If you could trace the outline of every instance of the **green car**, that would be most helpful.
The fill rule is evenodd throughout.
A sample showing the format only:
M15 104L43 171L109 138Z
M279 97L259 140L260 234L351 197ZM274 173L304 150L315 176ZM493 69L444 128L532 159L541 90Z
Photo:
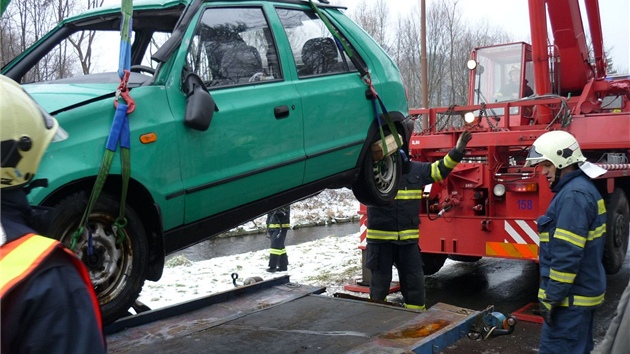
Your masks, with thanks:
M341 7L301 0L197 1L134 1L129 80L120 97L116 92L122 79L118 76L121 12L120 7L98 8L61 22L52 31L1 69L3 74L19 82L41 106L56 117L68 138L51 144L42 161L36 178L48 179L48 188L35 188L43 183L32 183L29 197L33 204L56 208L49 234L71 247L87 265L100 302L106 324L140 307L136 301L145 280L156 281L161 277L165 256L216 235L278 207L312 195L326 188L350 187L359 201L367 205L384 205L394 199L405 154L390 152L406 142L408 107L404 87L397 66L375 41L347 17ZM116 108L114 103L130 97L136 104L128 112L131 163L128 187L124 189L120 148L115 148L113 161L94 206L88 210L88 202L98 176ZM78 42L81 35L91 35L94 65L90 75L61 75L42 82L31 82L35 72L41 73L50 57ZM372 144L382 148L381 137L396 132L404 139L382 157L374 157ZM324 16L335 31L333 35L320 16ZM383 108L373 93L377 93L383 103Z

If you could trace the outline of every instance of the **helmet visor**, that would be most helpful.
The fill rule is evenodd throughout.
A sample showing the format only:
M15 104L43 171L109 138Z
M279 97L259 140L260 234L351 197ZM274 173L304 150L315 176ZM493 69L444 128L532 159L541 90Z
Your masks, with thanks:
M527 157L526 160L524 167L528 167L533 166L545 160L547 159L542 155L542 154L537 151L536 152L536 147L534 144L530 149Z
M41 106L37 105L37 106L40 111L43 118L46 129L55 131L55 133L52 139L52 142L62 141L68 138L68 134L58 123L54 117L44 110Z

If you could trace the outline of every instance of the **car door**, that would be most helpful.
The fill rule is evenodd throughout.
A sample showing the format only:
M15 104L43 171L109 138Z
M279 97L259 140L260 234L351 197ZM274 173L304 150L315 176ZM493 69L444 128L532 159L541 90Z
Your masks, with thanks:
M366 98L367 85L363 82L358 72L346 54L340 51L338 46L323 22L313 11L287 7L276 9L292 49L294 70L296 70L298 78L296 86L302 101L304 125L304 145L307 158L305 174L305 184L355 167L370 124L375 117L371 101Z
M202 77L218 108L207 131L197 131L182 127L181 167L186 199L185 223L190 223L208 216L222 212L300 185L302 181L304 172L303 125L299 96L293 84L285 80L281 67L282 58L263 7L253 6L245 7L207 6L200 17L189 45L186 57L187 69Z

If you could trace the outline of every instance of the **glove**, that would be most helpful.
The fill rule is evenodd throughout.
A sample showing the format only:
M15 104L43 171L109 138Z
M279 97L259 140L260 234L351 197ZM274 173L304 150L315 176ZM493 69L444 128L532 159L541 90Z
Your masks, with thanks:
M472 134L467 130L465 130L460 136L458 140L456 145L456 149L461 153L465 153L467 144L472 138Z
M553 302L541 301L539 304L539 308L541 316L544 320L545 322L548 326L552 326L554 322L553 320L553 316L555 308L557 307L557 303Z

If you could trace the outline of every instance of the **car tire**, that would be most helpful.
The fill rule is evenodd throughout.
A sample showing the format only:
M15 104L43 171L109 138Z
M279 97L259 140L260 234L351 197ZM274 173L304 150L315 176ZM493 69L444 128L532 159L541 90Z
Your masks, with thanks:
M613 193L608 195L606 205L607 217L606 238L603 261L604 267L607 274L616 274L621 268L624 262L628 247L629 239L630 212L628 200L624 192L621 188L616 188Z
M367 206L384 206L390 204L394 199L397 193L398 186L402 173L402 166L403 162L401 156L397 151L379 161L373 161L371 151L368 151L364 157L359 177L352 186L352 190L357 200L361 203ZM372 143L380 140L376 138Z
M88 255L88 239L86 231L80 235L73 250L86 266L95 289L100 304L104 324L108 324L123 316L128 314L128 309L132 307L142 289L148 267L148 241L142 224L138 216L128 204L125 208L126 226L122 228L123 241L118 243L118 238L112 228L114 222L117 217L120 206L116 199L106 193L102 193L92 210L88 219L88 231L92 233L92 256ZM52 221L50 231L51 235L70 248L72 244L73 234L77 229L87 206L87 194L82 192L73 194L60 201L55 207L55 214Z

